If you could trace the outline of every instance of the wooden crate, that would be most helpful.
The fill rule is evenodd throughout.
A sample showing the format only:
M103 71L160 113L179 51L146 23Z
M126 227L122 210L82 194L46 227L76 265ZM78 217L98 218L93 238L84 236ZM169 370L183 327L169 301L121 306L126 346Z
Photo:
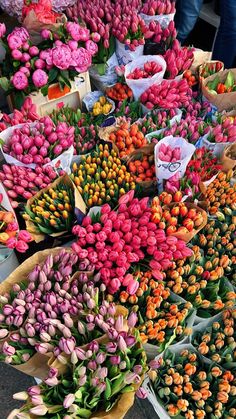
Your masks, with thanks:
M49 98L52 96L50 88L57 86L55 84L49 87L49 91L47 96L43 96L41 92L35 92L30 94L29 96L37 107L37 113L41 116L51 113L56 108L68 105L74 109L82 108L82 101L85 95L91 91L89 73L85 72L78 75L75 80L71 82L71 89L67 88L63 91L60 92L59 96L58 93L56 98ZM14 97L8 96L8 104L11 111L13 111L14 107Z

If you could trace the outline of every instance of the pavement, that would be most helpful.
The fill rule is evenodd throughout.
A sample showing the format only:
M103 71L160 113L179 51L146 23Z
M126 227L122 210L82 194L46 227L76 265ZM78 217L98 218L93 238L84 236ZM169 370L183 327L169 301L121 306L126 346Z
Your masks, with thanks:
M14 393L26 390L29 387L35 384L35 380L31 377L18 371L12 367L4 363L0 363L0 419L7 419L8 415L12 410L21 406L21 402L17 401L12 398ZM148 400L139 400L137 398L133 406L125 417L125 419L153 419L158 417Z

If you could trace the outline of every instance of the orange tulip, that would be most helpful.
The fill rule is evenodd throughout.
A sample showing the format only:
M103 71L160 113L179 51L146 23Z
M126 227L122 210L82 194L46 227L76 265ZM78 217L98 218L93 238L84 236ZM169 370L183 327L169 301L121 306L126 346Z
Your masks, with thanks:
M221 391L217 393L217 400L224 404L226 404L228 401L229 396L228 395L225 391Z
M179 399L177 402L177 406L181 411L186 412L189 405L189 402L187 400L183 399Z

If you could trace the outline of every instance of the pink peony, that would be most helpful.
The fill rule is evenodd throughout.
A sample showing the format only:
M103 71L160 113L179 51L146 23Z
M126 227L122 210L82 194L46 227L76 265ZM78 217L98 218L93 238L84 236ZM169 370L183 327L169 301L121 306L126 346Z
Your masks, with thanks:
M14 75L12 81L13 86L18 90L23 90L27 88L28 86L28 80L26 76L23 72L19 71L17 71Z
M45 71L41 69L38 69L34 71L32 76L32 80L34 84L37 88L40 88L46 85L48 81L48 76Z
M13 49L11 52L11 54L14 60L21 60L22 56L22 52L21 51L17 49Z
M40 69L46 68L45 67L45 61L39 58L39 60L38 58L35 62L35 68Z
M27 30L25 28L21 27L22 28L16 28L8 35L7 40L8 44L10 49L17 49L22 47L25 42L29 39L29 34Z
M98 51L98 47L96 43L90 40L87 40L85 44L86 48L93 57Z
M48 29L43 29L41 32L41 37L46 40L46 39L50 39L51 35L52 35L51 31L47 30Z
M62 70L65 70L69 68L71 64L71 51L68 45L62 45L59 47L54 47L52 50L52 61L53 65Z
M91 54L84 48L82 47L76 50L72 51L72 64L78 72L81 73L87 71L90 66L91 66L92 62Z
M66 26L66 28L73 40L78 41L85 41L89 40L90 34L89 30L86 28L82 27L78 24L76 23L68 22Z
M0 23L0 38L1 38L5 35L6 31L6 27L4 23Z

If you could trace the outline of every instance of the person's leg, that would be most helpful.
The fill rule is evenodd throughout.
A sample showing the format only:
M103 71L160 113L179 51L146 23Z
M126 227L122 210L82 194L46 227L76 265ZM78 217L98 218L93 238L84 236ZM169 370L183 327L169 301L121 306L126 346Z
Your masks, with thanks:
M234 64L236 55L236 0L220 0L221 19L220 24L216 37L213 49L213 53L212 58L215 60L219 60L224 62L226 68L232 68Z
M203 0L177 0L176 9L176 14L175 18L177 33L178 31L177 39L182 43L185 41L189 34L192 30L196 22L200 12L202 6Z

